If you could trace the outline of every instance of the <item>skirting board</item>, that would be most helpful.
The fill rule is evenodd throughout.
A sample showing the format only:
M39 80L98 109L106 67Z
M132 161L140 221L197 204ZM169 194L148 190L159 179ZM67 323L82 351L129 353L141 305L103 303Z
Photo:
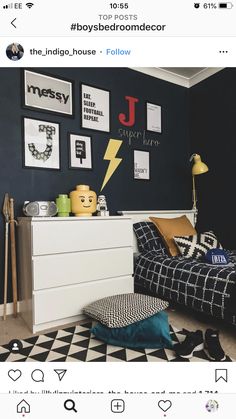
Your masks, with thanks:
M6 314L8 315L12 315L13 313L13 303L7 303L6 310ZM4 304L1 304L0 307L0 316L3 316L4 310ZM19 314L19 308L20 304L18 301L17 307L17 311Z

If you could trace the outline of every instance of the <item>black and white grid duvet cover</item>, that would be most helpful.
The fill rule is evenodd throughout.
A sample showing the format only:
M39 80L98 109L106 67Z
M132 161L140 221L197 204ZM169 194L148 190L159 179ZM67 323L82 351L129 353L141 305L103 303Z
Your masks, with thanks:
M222 266L211 265L191 258L177 257L167 257L156 251L150 251L140 254L136 262L135 273L135 285L153 293L160 298L187 306L199 311L225 320L236 325L236 251L228 251L230 264Z

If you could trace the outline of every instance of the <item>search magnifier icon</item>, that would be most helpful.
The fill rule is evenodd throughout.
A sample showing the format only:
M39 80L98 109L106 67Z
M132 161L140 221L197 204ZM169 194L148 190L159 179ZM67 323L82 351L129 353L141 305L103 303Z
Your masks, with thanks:
M76 413L77 413L77 411L75 407L75 404L74 400L70 399L67 399L64 403L64 408L69 411L73 411L72 410Z

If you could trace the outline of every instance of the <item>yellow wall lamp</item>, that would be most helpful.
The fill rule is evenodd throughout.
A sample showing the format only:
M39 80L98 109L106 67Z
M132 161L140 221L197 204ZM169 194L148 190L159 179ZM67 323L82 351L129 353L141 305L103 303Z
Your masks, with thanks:
M192 172L192 192L193 210L195 210L196 211L196 215L195 218L197 217L197 197L195 183L195 176L198 175L206 173L209 170L207 165L203 162L202 161L200 155L196 154L192 154L192 155L190 158L190 162L193 161Z

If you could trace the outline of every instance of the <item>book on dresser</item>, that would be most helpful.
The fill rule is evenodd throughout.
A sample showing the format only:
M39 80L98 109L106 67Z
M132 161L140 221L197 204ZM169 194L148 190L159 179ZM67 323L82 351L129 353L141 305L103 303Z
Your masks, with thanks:
M72 217L25 217L19 218L18 239L19 282L20 300L20 314L34 333L42 330L67 324L81 319L83 307L95 300L112 295L133 292L133 235L131 218L124 216L112 216L108 217L90 217L86 218Z

